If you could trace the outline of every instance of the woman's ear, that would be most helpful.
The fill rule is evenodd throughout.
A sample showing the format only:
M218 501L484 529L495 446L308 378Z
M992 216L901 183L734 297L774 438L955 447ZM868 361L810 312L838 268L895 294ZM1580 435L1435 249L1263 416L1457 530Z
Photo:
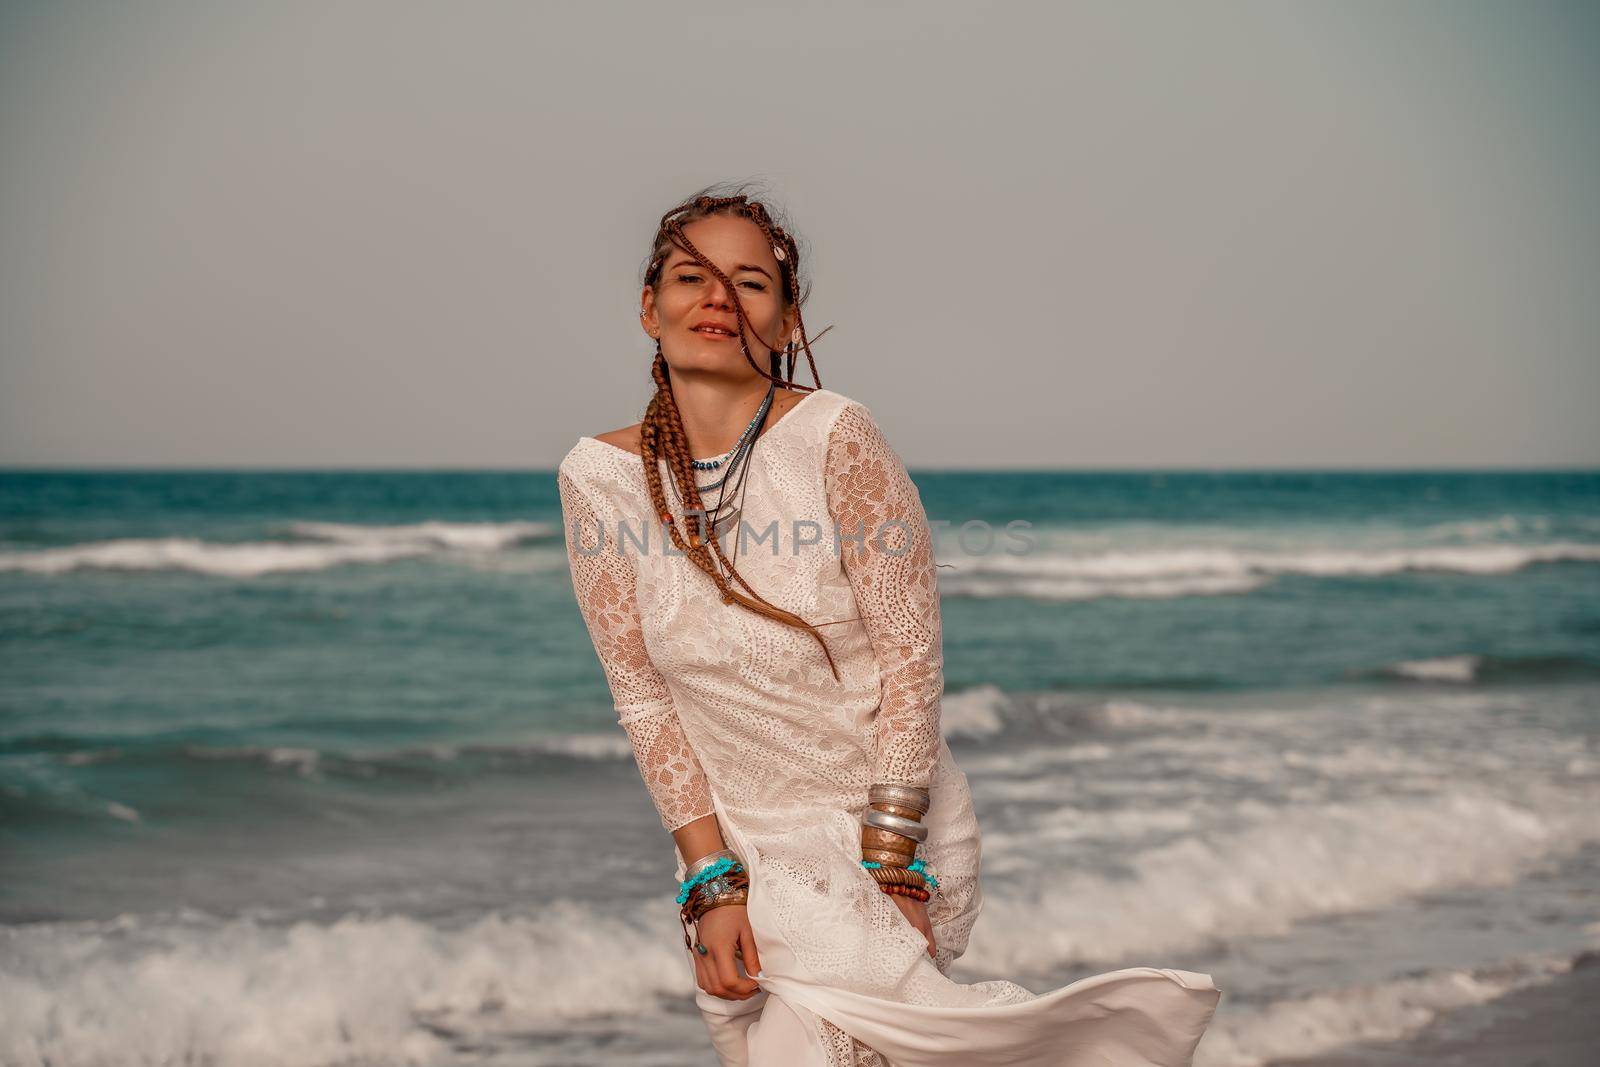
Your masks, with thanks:
M642 292L640 318L641 326L649 336L655 337L659 332L659 324L654 305L654 297L653 290L647 285Z

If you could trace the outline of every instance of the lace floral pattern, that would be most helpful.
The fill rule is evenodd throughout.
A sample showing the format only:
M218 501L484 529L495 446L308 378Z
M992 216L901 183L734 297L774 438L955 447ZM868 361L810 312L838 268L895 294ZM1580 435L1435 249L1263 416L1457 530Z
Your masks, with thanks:
M816 1021L828 1061L827 1067L889 1067L880 1054L825 1019L818 1017Z
M829 509L840 530L841 556L882 676L882 697L878 718L873 781L929 786L939 754L940 724L939 705L943 689L940 613L931 532L919 494L903 464L863 405L848 405L839 413L828 439L824 472Z
M714 811L707 779L679 720L664 678L651 662L643 640L633 563L607 528L603 517L569 474L559 471L558 485L565 521L569 561L575 595L605 673L619 721L630 740L636 761L665 829L670 832Z

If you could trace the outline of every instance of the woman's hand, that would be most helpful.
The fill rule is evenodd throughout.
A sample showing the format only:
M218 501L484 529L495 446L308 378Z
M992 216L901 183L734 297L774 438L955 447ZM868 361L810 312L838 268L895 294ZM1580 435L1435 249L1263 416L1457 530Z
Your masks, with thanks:
M694 950L697 985L708 994L729 1000L747 1000L761 990L759 984L752 979L740 976L733 951L740 950L746 974L758 974L762 971L745 905L730 904L714 908L702 915L697 924L700 942L709 950L705 956Z
M912 925L924 935L928 943L928 952L931 957L935 957L935 940L926 903L907 896L892 893L891 898Z

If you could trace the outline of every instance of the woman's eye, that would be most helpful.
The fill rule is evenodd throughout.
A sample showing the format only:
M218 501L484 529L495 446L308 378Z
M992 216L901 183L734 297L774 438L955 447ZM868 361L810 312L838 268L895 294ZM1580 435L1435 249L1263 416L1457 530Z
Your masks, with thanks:
M677 280L686 284L698 283L703 279L701 275L689 273L681 273L676 276ZM740 284L749 285L754 291L761 292L766 291L766 287L761 283L753 281L747 281Z

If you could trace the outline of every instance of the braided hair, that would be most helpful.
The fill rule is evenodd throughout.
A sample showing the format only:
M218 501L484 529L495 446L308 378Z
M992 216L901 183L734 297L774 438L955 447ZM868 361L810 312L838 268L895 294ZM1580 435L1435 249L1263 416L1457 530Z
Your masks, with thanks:
M737 315L739 346L750 366L769 381L806 393L822 388L799 308L807 293L801 289L799 248L794 238L771 217L765 204L742 193L714 197L711 186L662 215L642 281L653 289L659 285L665 263L675 246L691 256L724 285ZM781 623L808 631L818 642L836 681L840 674L824 638L811 623L761 597L737 571L723 552L714 531L703 539L696 530L680 531L666 502L658 461L665 459L686 513L707 514L694 475L692 453L673 392L659 337L651 370L656 388L639 426L644 474L656 514L675 547L717 584L723 604L736 604ZM732 282L683 234L685 224L718 215L748 218L764 232L779 264L783 307L794 310L796 327L781 346L769 343L771 372L764 371L751 354L746 341L746 330L755 334ZM799 388L792 379L799 351L804 350L815 386ZM778 369L785 356L788 360L785 375L778 377Z

